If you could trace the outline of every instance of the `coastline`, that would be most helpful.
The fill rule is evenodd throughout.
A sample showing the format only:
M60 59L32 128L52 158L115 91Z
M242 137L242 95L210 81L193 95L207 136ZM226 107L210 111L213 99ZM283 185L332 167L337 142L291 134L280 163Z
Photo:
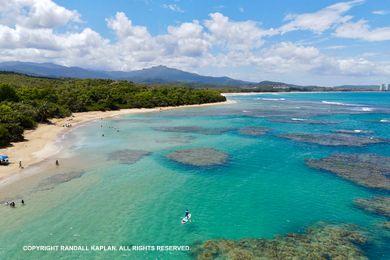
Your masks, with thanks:
M247 96L263 94L271 94L278 95L276 94L302 93L349 93L347 92L356 93L379 93L377 92L384 93L390 93L387 91L282 91L278 92L234 92L222 93L220 94L226 97L233 96Z
M148 108L139 108L125 109L110 111L95 111L74 113L69 117L51 120L51 124L39 124L36 129L24 131L25 141L13 143L11 146L0 150L0 154L5 154L9 156L11 163L7 166L0 166L0 182L3 182L16 174L20 174L26 169L33 165L43 161L48 158L58 153L62 148L57 144L58 137L86 123L96 120L117 117L123 115L146 113L163 111L184 108L192 108L219 105L223 105L235 103L235 101L227 100L223 102L190 105ZM22 162L23 169L19 169L19 161ZM64 127L65 124L71 124L71 127Z

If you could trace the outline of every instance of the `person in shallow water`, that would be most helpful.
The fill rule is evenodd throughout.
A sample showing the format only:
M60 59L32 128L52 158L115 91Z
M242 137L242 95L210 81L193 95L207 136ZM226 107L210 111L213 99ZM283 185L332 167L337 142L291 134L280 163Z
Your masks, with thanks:
M185 212L185 217L188 218L188 217L190 213L190 212L187 208Z

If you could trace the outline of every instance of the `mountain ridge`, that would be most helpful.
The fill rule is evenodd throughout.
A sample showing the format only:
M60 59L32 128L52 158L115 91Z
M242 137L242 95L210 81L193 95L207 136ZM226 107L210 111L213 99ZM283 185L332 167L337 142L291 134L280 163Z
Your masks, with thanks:
M297 89L302 90L315 90L328 89L330 88L313 85L306 86L266 80L259 82L254 82L235 79L225 76L206 76L161 65L130 71L114 71L94 70L73 66L69 67L52 63L43 63L12 61L0 62L0 71L21 73L32 76L55 78L79 78L84 79L88 78L95 79L128 80L138 83L153 84L186 84L195 87L222 88L234 88L250 90L252 89L256 90L279 91L286 89L293 90ZM350 90L375 90L380 85L341 85L339 86L334 86L333 90L347 91Z
M21 73L33 76L51 77L58 78L104 78L118 80L128 80L139 83L184 83L213 84L223 86L240 86L256 84L253 82L238 80L227 77L204 76L196 73L189 72L160 65L133 71L114 71L92 70L79 67L69 67L51 63L39 63L29 62L9 61L0 63L0 71L14 72Z

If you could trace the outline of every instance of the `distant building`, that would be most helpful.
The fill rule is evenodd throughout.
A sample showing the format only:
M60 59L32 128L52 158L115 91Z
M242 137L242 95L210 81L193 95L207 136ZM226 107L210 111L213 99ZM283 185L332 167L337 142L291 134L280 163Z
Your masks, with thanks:
M385 85L387 84L381 84L379 87L379 91L389 91L390 89L390 84Z

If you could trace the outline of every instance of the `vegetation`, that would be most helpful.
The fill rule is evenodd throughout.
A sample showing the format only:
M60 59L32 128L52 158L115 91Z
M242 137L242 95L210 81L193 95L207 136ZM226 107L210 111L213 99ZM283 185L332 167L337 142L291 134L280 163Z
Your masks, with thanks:
M23 130L32 129L39 123L47 123L52 118L59 118L71 115L72 112L81 112L99 110L103 111L127 108L146 108L217 102L227 100L218 91L205 89L195 89L181 86L169 85L141 85L126 81L119 81L99 79L56 79L32 77L15 73L0 73L0 146L6 146L11 142L23 140Z

